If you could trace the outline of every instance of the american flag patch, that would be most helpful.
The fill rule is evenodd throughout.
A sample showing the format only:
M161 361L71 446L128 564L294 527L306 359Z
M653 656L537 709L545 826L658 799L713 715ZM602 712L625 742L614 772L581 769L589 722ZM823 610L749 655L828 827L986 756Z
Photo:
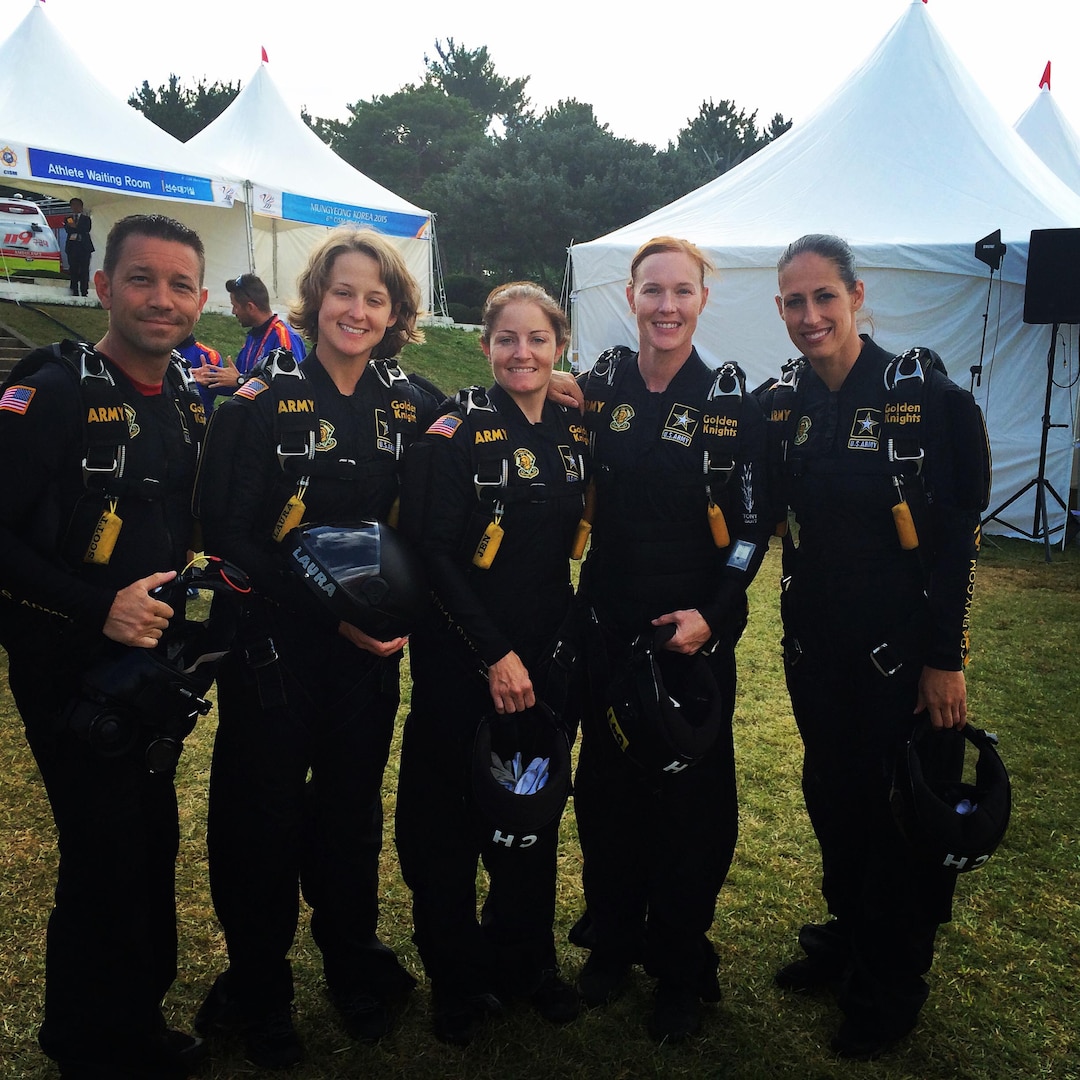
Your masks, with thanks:
M244 385L236 390L234 396L250 399L254 399L258 394L268 389L268 384L257 378L252 378L245 382Z
M25 414L36 392L35 388L22 385L15 385L6 390L0 398L0 410L10 411L21 415Z
M426 431L431 434L437 434L451 439L462 422L462 418L451 415L445 415L436 420Z

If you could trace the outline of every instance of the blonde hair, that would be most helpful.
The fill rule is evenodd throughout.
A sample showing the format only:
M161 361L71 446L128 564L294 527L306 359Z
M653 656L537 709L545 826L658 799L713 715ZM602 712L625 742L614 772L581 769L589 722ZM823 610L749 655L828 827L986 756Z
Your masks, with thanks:
M372 230L343 225L333 231L311 251L306 268L301 273L297 282L298 302L289 310L289 323L317 346L319 312L328 287L334 262L340 255L355 252L368 256L378 263L381 281L387 290L396 314L396 320L372 351L371 358L382 359L396 356L406 344L422 342L425 338L416 326L421 298L419 287L398 250L384 237Z

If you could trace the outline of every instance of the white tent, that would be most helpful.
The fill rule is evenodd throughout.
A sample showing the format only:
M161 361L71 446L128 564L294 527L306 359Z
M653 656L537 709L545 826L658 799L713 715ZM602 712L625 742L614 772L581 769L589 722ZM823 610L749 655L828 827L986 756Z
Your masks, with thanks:
M224 280L246 253L244 209L233 200L241 196L239 181L228 176L113 95L91 73L78 53L52 24L41 4L36 3L0 47L0 184L53 191L61 198L81 197L93 218L96 252L91 268L100 265L108 230L116 220L131 213L158 213L175 217L199 232L207 249L207 281L214 299L227 306ZM27 299L49 299L56 290L12 283L0 285L3 295Z
M685 237L702 246L721 268L697 332L697 344L706 360L734 359L746 368L752 385L774 373L793 350L774 306L776 259L790 241L809 231L840 234L852 244L867 288L867 310L877 342L896 351L918 344L938 349L958 383L969 386L969 368L979 363L982 332L987 326L984 373L974 392L988 419L995 464L993 509L1037 476L1051 329L1022 323L1028 240L1032 228L1080 227L1080 198L1051 173L991 107L939 34L922 2L914 0L873 54L813 116L725 175L633 224L572 249L574 360L588 367L603 348L635 340L624 292L631 254L641 243L661 233ZM1053 421L1068 426L1050 430L1046 476L1067 501L1074 415L1066 390L1053 390ZM975 242L999 227L1009 247L989 300L989 269L974 259ZM1022 531L1033 529L1034 489L1012 505L1005 516ZM1051 527L1063 523L1065 514L1050 498ZM1075 378L1075 371L1062 371L1059 356L1055 374L1062 385Z
M1080 194L1080 139L1052 97L1050 90L1048 63L1044 81L1036 98L1014 125L1016 131L1054 173L1076 192Z
M312 246L331 227L346 222L368 226L389 237L400 250L423 290L423 309L431 311L433 270L431 215L365 176L333 152L286 103L263 62L251 81L219 117L185 144L202 157L219 163L221 168L245 178L251 215L252 269L262 277L273 297L285 301L292 299L296 279ZM234 274L248 268L246 263L233 269Z

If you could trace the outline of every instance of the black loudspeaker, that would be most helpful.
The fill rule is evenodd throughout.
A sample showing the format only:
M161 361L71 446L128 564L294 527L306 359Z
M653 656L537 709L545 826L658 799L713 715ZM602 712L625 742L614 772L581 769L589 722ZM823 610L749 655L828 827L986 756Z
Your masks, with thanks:
M1023 321L1030 324L1080 324L1080 228L1033 230L1030 235Z

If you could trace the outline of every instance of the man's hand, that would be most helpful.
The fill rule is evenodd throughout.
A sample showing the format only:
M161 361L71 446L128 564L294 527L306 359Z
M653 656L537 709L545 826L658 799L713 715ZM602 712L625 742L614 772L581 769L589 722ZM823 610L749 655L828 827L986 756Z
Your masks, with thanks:
M697 609L685 609L666 614L652 621L652 626L659 627L674 625L676 631L663 646L667 650L693 656L708 643L712 637L712 629Z
M584 413L584 396L580 387L570 372L553 371L547 390L547 399L553 402Z
M950 728L962 729L966 723L966 681L963 671L948 671L924 666L919 682L917 702L914 710L916 714L928 709L932 725L935 729Z
M105 636L116 642L133 647L152 648L156 646L174 613L172 607L149 594L176 577L175 570L150 575L131 584L117 593L111 606L102 631Z
M381 658L390 657L404 648L408 641L408 636L397 637L386 641L381 641L368 635L352 624L342 621L339 625L338 632L357 647Z
M512 651L488 668L489 689L496 710L498 714L521 712L536 705L536 698L530 676L526 668L516 653Z
M234 388L238 385L239 370L229 362L219 365L204 364L192 369L192 376L199 385L212 389L223 389Z

